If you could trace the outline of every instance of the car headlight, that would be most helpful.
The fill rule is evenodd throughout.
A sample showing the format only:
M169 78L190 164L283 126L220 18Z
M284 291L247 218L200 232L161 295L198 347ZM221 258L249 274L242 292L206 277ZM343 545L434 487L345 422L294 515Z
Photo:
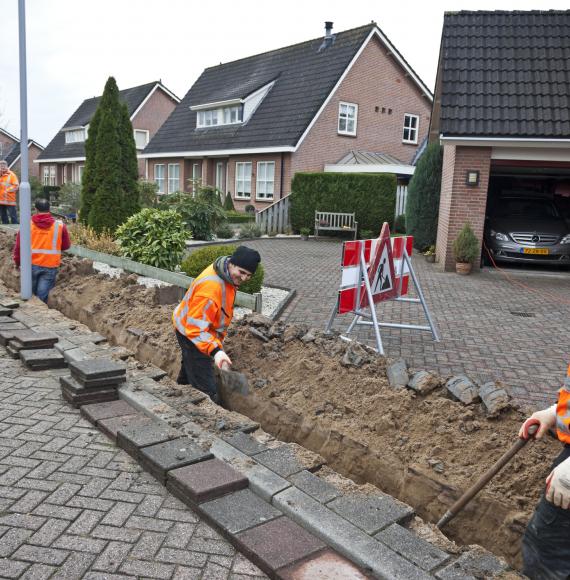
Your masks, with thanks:
M505 242L509 240L508 236L507 235L500 232L496 232L496 231L491 229L490 232L490 236L500 241L504 241Z
M562 244L570 244L570 233L569 233L562 238L560 242Z

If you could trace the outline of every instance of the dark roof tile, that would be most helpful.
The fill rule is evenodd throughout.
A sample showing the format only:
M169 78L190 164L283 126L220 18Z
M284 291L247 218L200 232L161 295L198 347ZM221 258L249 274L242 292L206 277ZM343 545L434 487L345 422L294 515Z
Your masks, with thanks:
M445 13L442 37L442 93L441 132L447 136L462 136L570 138L569 106L570 80L570 11L463 11Z

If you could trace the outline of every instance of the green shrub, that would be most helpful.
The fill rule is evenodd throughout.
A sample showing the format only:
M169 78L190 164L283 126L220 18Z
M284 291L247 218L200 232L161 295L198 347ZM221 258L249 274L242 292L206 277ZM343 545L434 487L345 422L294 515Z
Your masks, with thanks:
M252 222L254 218L252 215L235 211L230 211L225 213L228 221L228 222L233 223L248 223Z
M305 236L309 236L310 232L310 229L306 227L302 227L301 229L300 227L300 235Z
M238 238L243 239L252 238L256 238L261 237L262 233L260 228L253 222L240 226L238 234Z
M61 186L59 193L59 203L68 207L70 211L69 213L77 213L81 203L81 184L68 182Z
M363 240L375 238L374 237L374 234L372 230L360 230L359 235L360 233L360 239L365 239Z
M182 217L192 235L193 239L200 240L209 240L213 238L213 233L226 217L225 213L218 200L216 201L211 193L205 192L195 198L189 193L180 192L163 196L160 201L159 206L162 209L172 209L178 212Z
M143 179L139 179L138 183L140 204L144 208L156 208L159 202L158 199L158 184L153 181Z
M122 254L119 246L112 236L105 232L99 234L89 227L79 222L67 226L72 244L80 245L92 250L118 256Z
M203 270L214 262L218 258L222 256L231 256L237 247L236 245L211 245L195 251L185 258L181 265L182 271L194 278L198 276ZM253 294L260 291L263 283L264 271L262 264L259 264L255 273L250 280L240 286L239 291Z
M436 243L441 183L443 157L442 148L438 143L433 143L428 146L418 162L413 176L409 184L406 203L406 223L407 233L414 237L414 246L421 251Z
M228 212L235 211L235 209L232 198L230 193L228 192L225 197L224 201L223 206L227 213Z
M216 230L216 237L222 239L227 239L232 238L235 236L233 228L227 223L222 223Z
M396 176L389 174L331 173L297 173L292 181L291 206L291 225L296 232L302 227L314 228L315 210L348 213L355 212L355 218L360 228L372 230L380 228L383 222L389 222L392 226L396 197Z
M244 210L246 213L247 214L255 215L255 206L251 204L247 204L244 209Z
M117 229L116 236L120 243L123 256L145 264L165 269L172 270L180 263L188 236L182 217L175 210L162 210L147 208L132 216L122 225Z
M222 206L221 199L221 192L213 186L203 185L198 186L196 196L199 200L205 201L205 202Z
M479 242L472 229L469 223L466 223L459 233L453 244L453 250L457 262L466 263L473 263L480 255Z
M401 214L396 216L394 224L394 233L401 234L406 234L406 218L405 214Z

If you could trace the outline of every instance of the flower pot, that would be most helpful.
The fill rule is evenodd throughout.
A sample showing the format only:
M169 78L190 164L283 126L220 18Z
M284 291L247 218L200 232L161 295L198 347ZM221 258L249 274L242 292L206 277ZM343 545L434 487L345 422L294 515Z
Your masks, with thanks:
M472 268L472 263L458 262L456 262L456 272L461 275L467 275L471 272Z
M428 254L430 255L425 255L425 258L426 262L433 263L435 262L435 254Z
M301 234L301 239L305 241L308 241L309 237L308 235Z

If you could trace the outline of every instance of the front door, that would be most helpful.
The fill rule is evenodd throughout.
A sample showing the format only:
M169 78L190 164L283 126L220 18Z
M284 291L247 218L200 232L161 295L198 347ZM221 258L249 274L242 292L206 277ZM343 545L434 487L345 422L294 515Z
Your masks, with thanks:
M215 185L216 189L217 189L225 194L224 183L224 174L225 170L224 166L224 162L217 162L216 164Z

